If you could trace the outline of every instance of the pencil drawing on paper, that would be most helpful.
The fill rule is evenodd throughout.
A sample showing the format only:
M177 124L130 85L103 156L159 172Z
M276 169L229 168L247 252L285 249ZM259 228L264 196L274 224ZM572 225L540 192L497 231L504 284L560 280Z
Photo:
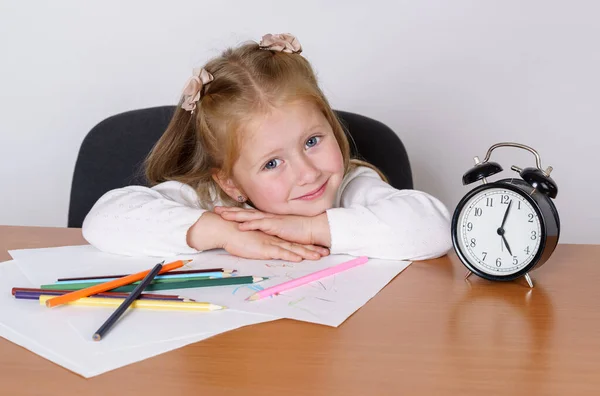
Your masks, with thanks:
M282 268L289 267L294 268L294 264L292 263L268 263L264 265L269 268Z
M243 288L247 288L256 292L260 291L264 289L263 287L257 284L247 284L249 285L244 285L236 287L232 292L232 295L235 295L238 290Z
M330 292L337 292L336 283L336 275L334 275L329 278L325 278L314 283L308 285L319 290Z
M310 300L317 300L322 301L328 303L334 303L335 301L323 298L312 296L306 296L299 298L288 302L288 306L292 308L298 309L308 313L314 317L319 318L319 316L313 310L308 308L302 305L306 304L310 306L315 306L314 301L310 303ZM289 297L284 294L279 294L282 296Z

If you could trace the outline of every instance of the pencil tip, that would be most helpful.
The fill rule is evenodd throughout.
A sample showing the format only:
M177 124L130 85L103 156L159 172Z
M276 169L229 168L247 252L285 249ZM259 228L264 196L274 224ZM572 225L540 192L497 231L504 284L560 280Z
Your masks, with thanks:
M101 336L100 335L96 333L97 334L94 334L92 338L93 338L94 341L99 341L101 340Z

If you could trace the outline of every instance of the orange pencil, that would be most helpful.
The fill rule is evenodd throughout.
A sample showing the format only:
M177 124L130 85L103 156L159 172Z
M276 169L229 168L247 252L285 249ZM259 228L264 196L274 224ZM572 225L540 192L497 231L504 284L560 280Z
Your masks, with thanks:
M119 287L124 286L143 279L152 270L148 270L133 274L107 282L69 293L46 300L46 307L53 307L74 301L80 298L88 297L92 295L114 289ZM193 260L179 260L163 266L159 274L161 274L183 266Z

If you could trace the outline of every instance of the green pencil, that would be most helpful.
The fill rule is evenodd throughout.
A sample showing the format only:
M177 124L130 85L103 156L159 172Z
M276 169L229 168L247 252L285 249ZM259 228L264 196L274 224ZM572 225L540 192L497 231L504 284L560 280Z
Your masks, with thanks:
M152 291L178 289L189 288L205 287L220 286L242 284L247 284L259 282L268 279L267 277L243 276L236 276L238 277L209 279L191 280L173 282L152 283L143 290L148 291ZM47 290L80 290L92 286L92 283L75 283L71 284L53 284L43 285L39 288ZM136 286L134 283L129 285L110 290L114 292L130 292L134 290Z

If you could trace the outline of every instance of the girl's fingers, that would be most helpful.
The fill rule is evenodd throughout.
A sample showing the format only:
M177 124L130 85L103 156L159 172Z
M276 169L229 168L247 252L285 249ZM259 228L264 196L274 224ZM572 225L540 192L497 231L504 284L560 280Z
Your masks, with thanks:
M271 245L268 252L269 256L273 259L277 259L296 262L299 262L303 260L303 257L297 254L292 251L277 245Z
M267 217L266 213L261 212L249 211L226 211L219 213L223 219L240 222L255 220L260 219Z
M316 260L320 259L321 255L317 252L309 249L302 245L285 241L278 244L283 248L288 250L306 259L312 260Z
M246 222L242 222L238 225L238 229L242 231L259 230L260 230L259 223L258 221L248 221Z
M258 219L245 222L240 222L238 225L238 229L241 231L261 231L266 234L279 237L281 238L281 235L279 235L280 230L277 225L273 220L269 219ZM282 240L289 241L284 238L283 237Z
M322 256L326 256L330 254L329 249L320 246L314 245L304 245L304 247L308 249L316 252L320 254Z
M246 211L250 209L248 209L237 207L216 206L215 206L214 208L214 212L217 213L221 213L225 211Z

